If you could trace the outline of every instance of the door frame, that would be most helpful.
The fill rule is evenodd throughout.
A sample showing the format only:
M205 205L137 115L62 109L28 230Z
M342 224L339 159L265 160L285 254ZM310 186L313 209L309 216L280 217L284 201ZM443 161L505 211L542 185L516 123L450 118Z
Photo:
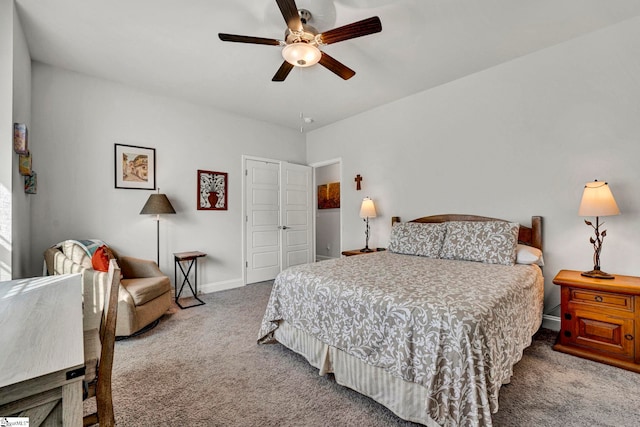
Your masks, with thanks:
M341 191L340 192L340 206L341 206L339 215L340 219L340 228L339 233L340 253L343 249L343 234L342 229L344 208L343 210L343 189L344 175L342 157L337 157L339 158L330 159L309 164L309 165L313 170L312 179L313 203L312 220L313 228L312 232L313 248L313 252L312 254L314 263L316 260L316 233L317 203L317 191L316 172L316 168L330 165L338 163L339 165Z

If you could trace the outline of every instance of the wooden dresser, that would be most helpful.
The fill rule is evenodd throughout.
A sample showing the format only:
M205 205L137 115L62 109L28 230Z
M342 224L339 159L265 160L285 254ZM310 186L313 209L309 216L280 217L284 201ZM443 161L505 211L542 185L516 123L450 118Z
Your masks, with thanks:
M557 343L552 347L556 350L640 373L640 337L636 337L640 331L640 277L616 275L614 280L583 277L579 271L561 270L552 281L561 287L561 328Z

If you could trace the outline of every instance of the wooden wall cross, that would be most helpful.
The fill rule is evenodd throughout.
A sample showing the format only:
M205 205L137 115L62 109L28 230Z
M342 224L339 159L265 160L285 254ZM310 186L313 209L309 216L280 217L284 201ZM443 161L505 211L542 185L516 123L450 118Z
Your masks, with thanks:
M360 174L357 174L357 175L354 180L356 183L356 189L357 191L361 190L361 184L362 178Z

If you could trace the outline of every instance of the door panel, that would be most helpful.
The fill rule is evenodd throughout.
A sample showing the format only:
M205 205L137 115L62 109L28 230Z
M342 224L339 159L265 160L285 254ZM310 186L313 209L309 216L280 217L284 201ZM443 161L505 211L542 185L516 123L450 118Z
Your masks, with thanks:
M308 236L305 230L292 230L286 234L287 236L286 243L290 246L306 245L308 242Z
M273 279L280 270L281 243L279 226L280 216L280 164L260 161L246 160L246 181L245 194L247 195L245 224L246 248L246 283L252 283Z
M290 211L286 213L287 217L286 218L286 224L289 226L293 226L297 225L302 226L308 226L308 216L306 211Z
M301 264L312 262L312 229L311 225L312 213L311 167L307 166L284 163L282 165L283 199L282 224L288 228L283 230L285 235L283 239L282 256L283 262L282 269Z
M278 226L279 212L275 211L253 211L253 226L266 226L273 225Z
M289 251L287 255L287 263L292 266L295 265L303 264L307 263L307 259L309 258L309 252L306 250L303 250L299 251Z
M257 231L253 233L253 237L252 242L254 248L260 248L277 246L279 242L279 232L275 230L273 231Z

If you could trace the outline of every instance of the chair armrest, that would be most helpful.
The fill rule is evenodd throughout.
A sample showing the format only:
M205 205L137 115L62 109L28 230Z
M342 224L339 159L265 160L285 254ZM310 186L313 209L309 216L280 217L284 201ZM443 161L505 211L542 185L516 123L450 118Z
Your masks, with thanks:
M152 277L165 276L154 261L135 258L134 257L122 256L119 260L121 271L124 278L137 278Z

